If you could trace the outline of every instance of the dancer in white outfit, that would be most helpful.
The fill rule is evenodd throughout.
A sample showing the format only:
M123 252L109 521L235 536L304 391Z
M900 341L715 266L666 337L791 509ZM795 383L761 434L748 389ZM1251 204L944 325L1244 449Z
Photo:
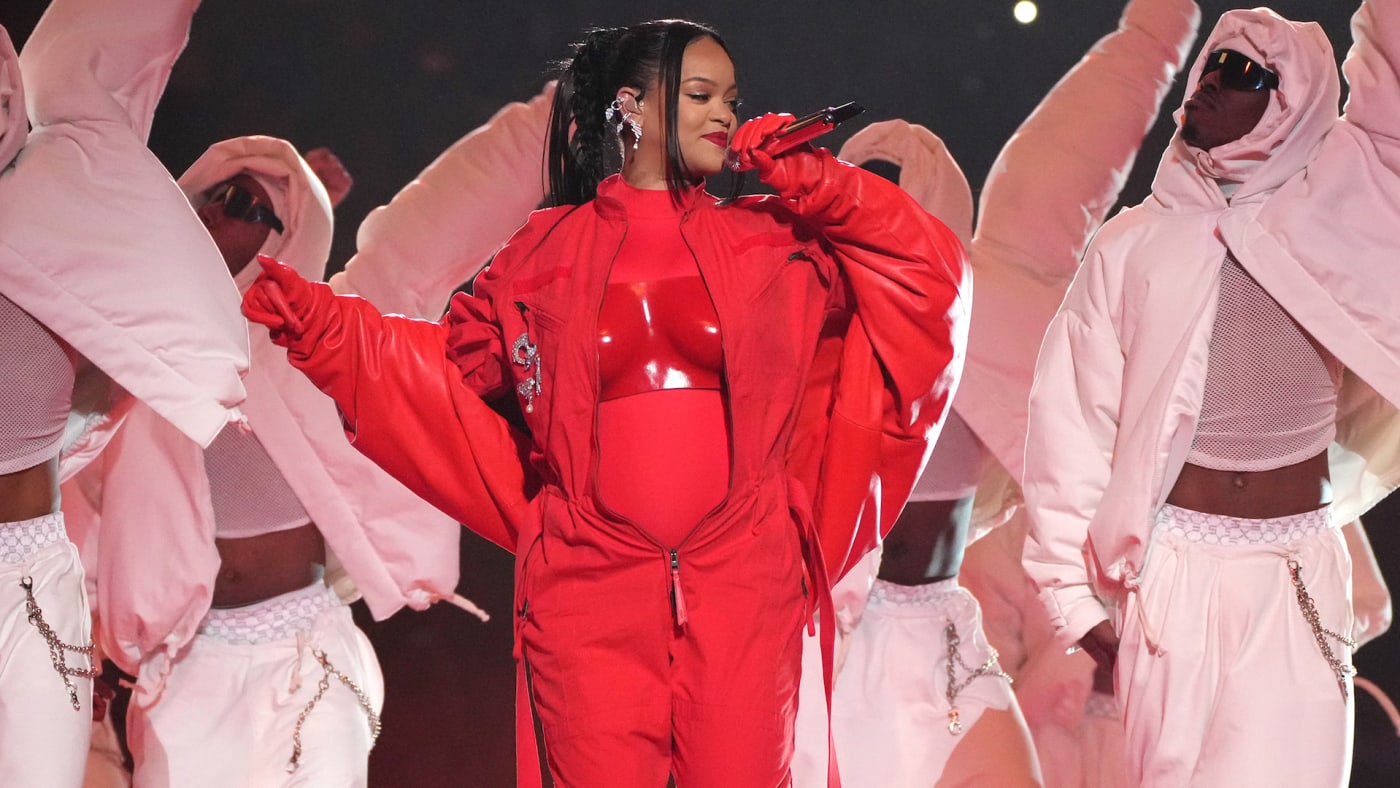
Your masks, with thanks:
M1070 281L1089 236L1116 199L1139 146L1193 38L1199 14L1190 0L1137 0L1126 6L1119 29L1103 39L1056 85L1001 152L984 189L977 232L969 247L978 282L966 376L929 463L881 556L874 555L837 586L840 628L849 633L845 662L833 696L832 727L842 775L857 785L1033 785L1041 781L1036 755L1011 686L983 632L977 600L957 581L965 545L1016 507L1026 399L1039 339ZM840 155L856 163L882 159L901 166L899 183L967 239L972 230L972 201L965 179L938 139L922 128L879 123L851 138ZM799 785L814 785L824 771L818 715L822 699L806 681L795 774ZM1090 107L1097 123L1086 127ZM816 662L808 653L809 675Z
M262 332L254 332L253 363L248 375L247 427L229 427L206 449L186 440L148 408L134 407L102 466L96 510L101 642L121 668L138 676L129 715L129 734L138 785L366 784L368 753L377 732L383 685L373 652L331 584L349 599L362 595L377 618L455 595L459 527L382 473L348 444L334 406L295 372ZM331 240L330 205L321 184L289 143L264 136L219 142L179 180L242 287L257 269L247 265L258 251L276 253L313 277L322 275Z
M151 114L183 41L194 2L141 3L70 0L55 0L17 58L6 32L0 27L0 368L0 587L0 785L80 786L92 719L90 620L83 568L59 507L58 482L95 456L120 420L121 403L139 399L177 424L190 440L207 442L232 418L243 395L238 373L247 366L247 343L234 292L209 240L169 175L144 146ZM132 297L160 290L171 303Z
M1179 124L1147 201L1110 221L1096 237L1041 350L1031 402L1024 487L1033 529L1024 556L1065 646L1079 643L1104 666L1115 664L1133 782L1142 785L1341 785L1347 781L1351 744L1351 648L1350 560L1337 528L1383 497L1397 482L1400 389L1392 263L1400 249L1400 137L1399 10L1394 3L1364 2L1352 21L1355 41L1345 67L1352 88L1345 116L1336 117L1339 84L1330 46L1317 25L1286 21L1264 8L1223 15L1195 64ZM1111 624L1101 596L1116 603Z

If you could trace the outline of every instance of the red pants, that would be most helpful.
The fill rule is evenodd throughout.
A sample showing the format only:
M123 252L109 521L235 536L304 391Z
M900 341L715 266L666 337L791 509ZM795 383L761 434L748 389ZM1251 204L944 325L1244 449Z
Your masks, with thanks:
M679 583L687 618L682 630L672 605L670 559L658 549L620 548L621 553L599 558L592 550L549 539L523 568L524 604L521 638L536 710L542 724L549 769L559 787L661 788L672 773L681 788L770 788L789 785L803 627L807 605L797 527L785 516L737 525L679 550Z

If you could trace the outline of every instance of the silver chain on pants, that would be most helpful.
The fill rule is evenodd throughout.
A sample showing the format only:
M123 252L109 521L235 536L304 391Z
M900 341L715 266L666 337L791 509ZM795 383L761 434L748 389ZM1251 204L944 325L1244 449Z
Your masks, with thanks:
M313 654L323 668L323 675L319 681L316 694L300 713L295 726L293 737L293 752L287 766L287 772L292 774L298 767L303 748L301 738L303 724L315 706L330 687L330 679L333 675L344 685L353 692L367 716L371 734L371 749L381 732L382 726L381 721L366 693L350 678L331 664L325 652L320 649L314 649Z
M947 644L947 683L945 694L949 706L948 719L948 729L951 735L961 734L963 728L960 718L960 712L956 704L956 696L975 680L983 676L996 676L1011 682L1012 678L997 666L999 655L995 649L990 649L990 657L976 668L969 667L962 657L959 649L960 637L955 624L950 621L945 628L945 636ZM968 673L960 682L956 677L958 665Z
M1355 641L1350 638L1325 628L1321 625L1320 616L1313 600L1306 588L1301 576L1302 567L1298 561L1290 558L1287 562L1298 605L1305 619L1313 631L1315 640L1323 656L1336 676L1344 702L1348 696L1346 679L1356 674L1355 668L1342 662L1335 654L1327 640L1329 636L1353 651L1357 648Z
M95 679L101 672L96 667L81 668L68 667L65 652L72 652L87 656L90 666L95 646L91 643L84 646L76 646L64 643L44 620L43 613L34 596L32 577L26 576L18 582L26 594L26 611L28 623L34 625L47 644L53 666L63 680L74 710L80 710L81 706L76 689L70 678L74 676Z

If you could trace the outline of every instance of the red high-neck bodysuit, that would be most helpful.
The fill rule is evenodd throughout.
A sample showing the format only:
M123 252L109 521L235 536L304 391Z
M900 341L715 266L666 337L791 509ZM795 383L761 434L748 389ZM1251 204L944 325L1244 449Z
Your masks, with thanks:
M723 388L723 357L717 315L695 261L680 233L681 210L665 190L642 190L623 185L617 192L627 211L628 231L611 269L598 323L598 352L600 376L598 494L603 504L668 546L678 545L706 513L722 502L729 485L729 445Z

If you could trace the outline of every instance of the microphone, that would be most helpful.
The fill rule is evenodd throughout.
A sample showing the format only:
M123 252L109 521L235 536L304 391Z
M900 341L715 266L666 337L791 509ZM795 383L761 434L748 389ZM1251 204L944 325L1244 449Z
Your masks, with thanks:
M838 106L828 107L793 121L785 126L772 137L758 148L771 156L777 156L830 131L839 124L862 113L865 108L853 101ZM731 170L740 171L740 163L732 150L726 153L726 164Z

